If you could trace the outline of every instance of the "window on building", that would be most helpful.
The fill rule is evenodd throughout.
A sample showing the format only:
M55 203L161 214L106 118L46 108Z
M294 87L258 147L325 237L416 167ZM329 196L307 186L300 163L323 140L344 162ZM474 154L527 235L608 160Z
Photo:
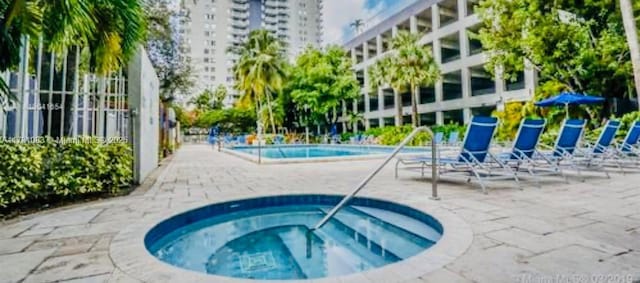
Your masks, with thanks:
M432 31L432 12L431 8L429 8L425 10L416 15L417 25L417 30L419 34L426 34Z
M364 97L362 94L357 100L357 112L360 113L364 113L365 111L365 106Z
M480 0L466 0L466 12L467 16L471 15L475 13L475 7L478 5L479 1Z
M508 80L505 81L505 90L509 91L523 89L525 88L525 76L524 72L519 72L515 78Z
M440 39L441 49L441 55L442 63L446 63L460 59L461 54L460 52L460 48L459 33L458 32L451 34Z
M481 27L481 25L477 25L472 27L471 27L467 30L467 34L469 49L469 54L467 55L474 55L482 52L482 44L480 40L474 37L478 35Z
M420 122L421 125L426 126L431 126L436 124L436 113L434 112L430 112L432 113L423 113L419 114Z
M420 94L420 98L419 103L422 104L432 103L435 102L435 87L431 86L432 87L421 87L419 88Z
M457 0L446 0L438 3L439 13L440 27L445 26L454 22L458 20L458 13Z
M470 67L469 70L471 86L471 95L474 96L492 94L496 92L495 82L491 74L487 72L484 68L485 67L481 65L479 66Z
M450 100L462 98L461 70L451 72L443 75L443 81L442 85L443 91L443 100Z
M492 112L496 110L496 106L494 105L490 106L486 106L476 107L471 109L471 112L473 116L491 116Z
M372 118L374 119L369 119L369 124L370 128L376 128L380 126L380 122L378 118Z
M403 125L410 125L412 123L411 116L412 115L405 115L402 117Z
M369 93L369 110L370 112L374 111L378 111L378 107L379 107L378 103L378 99L377 92L371 92L373 93Z
M391 126L395 125L395 117L391 116L392 117L384 117L383 120L385 126Z
M461 125L464 124L464 116L462 108L457 110L443 111L443 116L444 124L456 123Z
M393 109L395 105L394 98L394 94L393 90L389 89L384 89L383 92L383 97L384 99L383 104L383 108L386 109Z
M404 107L411 106L411 93L408 89L401 93L402 101L402 106Z

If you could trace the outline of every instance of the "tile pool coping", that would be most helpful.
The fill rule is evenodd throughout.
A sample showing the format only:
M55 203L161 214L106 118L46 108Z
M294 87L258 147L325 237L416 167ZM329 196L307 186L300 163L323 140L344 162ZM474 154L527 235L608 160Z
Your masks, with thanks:
M349 161L380 159L386 157L390 153L380 153L376 154L367 154L344 156L318 157L308 158L272 158L264 157L260 158L260 164L279 164L302 163L319 163L326 162ZM302 147L311 146L316 147L320 146L325 147L352 147L356 148L361 147L366 147L384 149L394 149L394 146L372 145L335 144L288 144L286 145L275 145L279 147ZM234 150L234 147L223 147L219 151L229 154L251 162L258 163L259 157L256 155ZM405 148L412 149L423 149L425 152L410 152L400 153L397 155L406 157L413 156L419 156L427 154L431 152L430 147L422 147L412 146ZM257 148L257 146L236 146L240 148ZM264 148L276 147L273 145L261 146ZM446 150L444 147L442 150Z
M270 280L274 282L303 282L326 283L339 281L344 282L376 282L401 281L414 279L436 270L453 261L467 250L473 239L473 233L469 225L456 215L441 208L432 207L420 208L395 200L364 196L370 199L397 203L427 214L438 220L442 226L443 232L441 239L434 245L428 249L414 256L398 262L362 272L344 276L302 280ZM110 253L113 263L126 274L136 279L147 282L258 282L256 280L233 278L207 274L180 268L159 260L148 251L145 244L146 233L160 222L180 213L206 206L201 203L200 204L181 207L180 212L168 211L131 224L115 236L110 246ZM227 199L216 203L248 199L244 197ZM281 196L281 194L268 194L248 198L272 196ZM286 194L287 196L304 195L309 194Z

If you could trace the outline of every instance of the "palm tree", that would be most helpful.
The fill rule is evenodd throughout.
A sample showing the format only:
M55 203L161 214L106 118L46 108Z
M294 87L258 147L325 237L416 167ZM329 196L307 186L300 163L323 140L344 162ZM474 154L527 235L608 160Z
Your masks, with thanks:
M16 0L0 0L0 71L5 71L18 65L20 58L20 51L22 36L29 36L34 39L41 37L49 50L60 54L72 48L78 48L85 49L89 53L92 70L102 75L119 68L132 56L145 36L145 21L146 17L140 0L86 0L64 1ZM7 85L0 80L0 85Z
M347 127L348 129L352 129L357 130L357 125L360 124L364 123L364 117L362 113L352 112L348 114L346 119L347 123Z
M281 92L285 75L284 44L265 29L252 31L250 34L248 41L238 49L230 51L240 54L240 58L234 69L237 86L244 94L239 103L249 104L255 106L259 118L260 116L260 108L267 107L269 114L269 118L273 134L277 132L272 107L273 95Z
M630 0L620 0L620 7L622 15L625 32L630 51L634 77L636 93L638 100L638 105L640 109L640 45L638 37L638 31L636 26L636 22L634 18L634 10Z
M364 21L361 19L356 19L349 25L352 27L353 27L357 35L361 33L361 29L364 25Z
M396 126L402 126L402 98L399 91L402 89L403 85L398 84L399 80L397 76L398 72L391 56L387 55L380 59L373 65L369 68L368 72L370 85L370 88L377 89L386 85L390 85L394 92L394 100L396 107Z
M375 64L370 70L369 75L374 88L386 83L392 86L395 92L397 112L396 125L402 125L402 100L400 92L408 86L411 94L412 120L412 125L415 127L419 126L417 106L417 88L420 86L433 86L441 77L439 67L433 58L431 49L418 43L420 36L406 31L400 31L391 41L391 48L395 51L387 55Z

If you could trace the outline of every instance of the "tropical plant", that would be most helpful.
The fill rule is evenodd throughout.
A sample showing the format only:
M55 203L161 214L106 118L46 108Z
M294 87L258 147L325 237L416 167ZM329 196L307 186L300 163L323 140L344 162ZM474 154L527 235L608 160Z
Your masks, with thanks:
M573 1L517 0L482 0L476 10L483 24L479 36L487 57L486 70L494 74L499 73L503 79L513 80L526 68L533 68L538 74L541 82L554 81L563 84L566 89L590 94L621 98L630 96L633 83L629 48L626 43L620 10L616 0L588 1L578 3Z
M357 34L361 33L362 29L362 28L364 25L364 21L361 19L356 19L349 25L354 28L355 33Z
M353 128L357 129L357 127L356 125L363 123L364 123L364 117L362 113L356 113L352 112L348 114L346 120L347 124L347 128L349 129Z
M228 109L224 109L212 110L199 115L193 125L200 128L209 128L214 126L218 126L222 132L233 133L237 134L240 133L245 133L254 131L256 126L256 119L255 112L251 109L230 108Z
M225 99L228 93L227 89L223 84L219 85L218 86L213 93L212 100L213 98L212 108L215 109L222 109L223 107L223 102Z
M180 59L180 55L179 44L172 24L170 19L176 14L173 10L169 8L170 0L147 0L145 8L147 12L148 26L146 45L146 49L160 82L160 91L161 97L164 101L171 100L177 93L187 94L194 85L192 76L193 70L191 65L188 61Z
M213 109L214 99L213 97L214 93L207 89L202 92L202 93L195 97L189 102L194 105L197 110L204 111L212 110Z
M520 125L521 120L524 116L524 104L520 102L513 102L509 103L506 103L503 111L494 111L491 115L498 118L500 122L496 130L495 138L499 141L510 141L514 139L516 135Z
M253 107L258 116L262 107L266 107L269 112L270 122L273 134L277 132L271 103L274 99L274 95L281 92L286 75L285 70L286 61L284 57L284 43L275 37L268 31L264 29L251 31L247 41L238 48L229 50L231 52L239 54L240 58L234 68L234 73L237 87L243 94L239 102L240 106L248 107Z
M411 111L412 124L415 128L420 125L417 108L417 88L421 86L432 86L439 80L441 76L439 68L433 57L431 48L427 46L419 44L420 35L401 30L391 41L391 48L395 51L387 55L373 66L369 72L372 88L376 88L385 83L391 85L396 93L397 121L401 122L402 115L401 90L408 87L411 94Z
M305 114L303 116L317 125L330 125L336 123L338 119L336 110L345 101L352 101L357 98L360 92L359 84L352 70L351 60L347 56L345 51L337 46L330 46L324 51L313 48L307 48L297 59L292 69L289 81L286 87L286 92L289 92L298 111Z
M86 137L72 140L46 140L41 143L21 143L0 141L0 163L5 164L0 169L0 208L35 200L48 201L61 198L67 199L87 194L102 193L117 194L124 188L130 186L132 179L132 154L130 146L127 142L119 141L104 143L94 138Z
M41 37L49 50L60 54L72 48L83 48L89 59L91 70L101 75L117 69L124 64L134 53L145 36L146 22L141 0L87 0L65 1L17 0L0 0L0 72L16 67L19 63L21 47L27 42L22 40L27 35L36 40ZM0 81L0 95L9 95L8 89L4 81Z

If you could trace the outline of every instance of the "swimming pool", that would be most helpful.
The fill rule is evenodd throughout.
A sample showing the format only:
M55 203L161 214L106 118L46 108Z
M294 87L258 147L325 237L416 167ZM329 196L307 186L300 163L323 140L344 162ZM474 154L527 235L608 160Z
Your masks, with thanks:
M429 215L409 207L382 200L366 198L355 198L322 228L309 233L309 229L327 213L342 197L327 195L285 195L226 202L198 208L172 217L154 226L145 236L144 243L149 252L159 259L174 266L203 273L236 278L277 280L321 278L339 276L361 272L404 260L428 249L441 239L443 227L438 220Z
M379 157L391 153L395 148L390 146L366 145L334 145L325 144L321 145L270 145L259 148L255 146L235 146L225 151L250 159L257 158L259 153L263 160L272 161L277 160L288 161L339 160ZM400 153L406 153L421 154L426 152L428 148L420 147L406 147Z

